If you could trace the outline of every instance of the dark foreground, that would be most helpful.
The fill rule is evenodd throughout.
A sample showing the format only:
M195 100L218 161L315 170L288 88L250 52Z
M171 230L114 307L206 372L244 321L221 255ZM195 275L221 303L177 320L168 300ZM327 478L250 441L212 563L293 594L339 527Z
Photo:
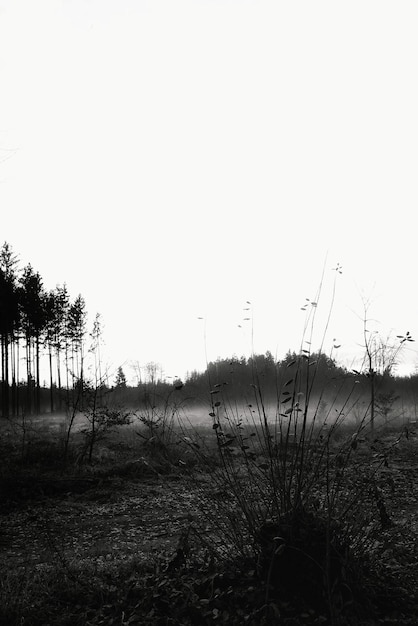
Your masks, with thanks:
M210 475L195 468L191 473L177 469L164 474L144 463L139 462L103 472L61 477L48 473L34 477L24 468L17 476L4 476L1 482L0 549L0 624L40 626L151 625L165 626L210 624L249 625L346 624L369 626L376 624L417 625L418 618L418 443L409 441L397 447L382 471L379 487L389 522L383 526L377 512L370 552L363 563L358 564L361 584L349 592L339 615L331 617L298 586L277 587L258 574L257 564L237 553L236 545L223 530L222 521L216 513L217 502L223 505L230 499L232 517L234 508L232 495L221 491ZM361 472L361 464L349 469L354 473Z

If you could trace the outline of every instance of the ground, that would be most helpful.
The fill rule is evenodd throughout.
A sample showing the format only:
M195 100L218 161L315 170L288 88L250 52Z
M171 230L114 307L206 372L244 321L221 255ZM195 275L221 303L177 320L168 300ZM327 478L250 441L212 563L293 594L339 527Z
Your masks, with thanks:
M256 571L242 562L224 546L223 566L213 560L213 554L221 555L216 515L210 514L217 498L223 501L231 495L219 493L211 477L195 471L191 474L178 468L165 475L133 466L124 475L100 474L65 476L43 475L32 482L30 490L24 472L18 479L2 481L2 510L0 517L1 624L50 625L66 624L105 625L176 624L329 624L329 617L289 595L269 600L265 584L258 581ZM376 484L381 504L387 517L386 525L377 505L373 528L364 528L371 538L367 569L372 568L367 584L376 611L372 615L358 613L353 624L395 624L412 626L418 622L418 442L414 440L386 446L390 453L378 472ZM372 458L358 456L349 469L357 479L371 463L382 457L377 443Z
M7 560L10 568L46 565L55 561L58 551L64 559L88 560L95 563L121 561L131 558L134 553L139 557L161 551L175 549L180 534L188 524L188 514L197 514L197 504L188 486L180 479L167 477L162 480L151 478L139 480L125 479L94 481L85 481L78 487L77 482L65 481L64 489L90 488L79 494L70 491L50 497L46 496L31 501L24 509L18 508L9 512L8 516L2 518L1 556Z

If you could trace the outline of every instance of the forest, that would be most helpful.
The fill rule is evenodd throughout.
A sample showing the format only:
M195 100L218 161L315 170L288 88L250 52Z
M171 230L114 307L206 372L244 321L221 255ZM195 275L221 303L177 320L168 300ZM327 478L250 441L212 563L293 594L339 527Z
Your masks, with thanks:
M96 315L91 333L86 328L87 311L86 302L80 293L72 300L65 283L46 290L41 275L29 264L23 268L19 267L18 257L6 241L0 251L0 328L1 354L0 413L3 417L61 412L81 399L84 389L92 384L91 375L86 372L86 356L99 348L102 333L100 315ZM161 378L159 364L149 363L135 367L136 385L128 385L126 373L121 366L116 369L112 379L97 360L93 377L102 397L130 408L162 402L173 387L179 392L178 396L190 406L209 406L214 385L220 385L230 400L252 400L255 385L261 389L265 400L270 405L275 404L279 390L288 377L289 365L301 359L307 367L315 369L314 390L326 390L326 398L322 392L323 406L345 395L355 381L357 385L356 396L366 402L370 395L372 372L376 410L385 419L407 413L408 418L416 419L418 374L406 377L396 377L396 358L399 347L380 340L372 349L361 371L350 371L325 354L305 352L299 355L290 349L283 359L276 361L270 351L263 355L255 354L248 358L233 356L208 363L205 372L192 371L186 374L184 381ZM300 390L306 386L304 369L300 368Z

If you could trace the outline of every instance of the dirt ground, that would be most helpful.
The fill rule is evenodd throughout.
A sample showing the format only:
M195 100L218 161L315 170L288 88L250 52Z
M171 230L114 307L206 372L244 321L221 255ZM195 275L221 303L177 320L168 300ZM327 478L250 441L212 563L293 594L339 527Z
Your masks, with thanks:
M51 478L38 481L32 494L25 493L25 487L17 482L2 502L7 504L0 514L0 571L34 573L53 567L59 562L65 566L86 564L94 569L117 567L135 558L139 561L166 558L167 564L174 557L180 539L191 523L198 532L194 540L196 548L212 534L214 518L206 515L211 499L205 497L205 490L213 487L209 478L194 476L193 480L178 473L170 476L90 478ZM390 523L387 527L377 529L374 535L374 554L378 555L378 566L382 579L386 576L394 581L402 596L408 599L408 606L399 607L399 616L392 605L385 620L377 623L418 624L418 440L395 447L379 474L378 485ZM359 458L352 468L353 473L361 474L363 461Z
M122 561L136 555L140 558L164 551L169 555L176 547L179 536L188 525L191 517L195 520L201 519L199 504L200 492L191 493L189 483L175 478L149 479L143 480L124 480L102 481L83 492L78 494L71 491L53 496L41 496L28 502L26 506L12 510L7 514L0 517L0 561L7 562L9 570L21 567L30 568L55 563L58 554L63 560L70 562L75 559L79 562L86 560L96 563ZM64 488L77 489L77 481L67 481Z

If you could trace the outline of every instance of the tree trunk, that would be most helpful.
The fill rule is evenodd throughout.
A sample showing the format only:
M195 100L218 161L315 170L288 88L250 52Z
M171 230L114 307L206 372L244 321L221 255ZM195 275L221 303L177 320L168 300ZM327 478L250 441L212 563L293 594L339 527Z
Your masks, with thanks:
M15 404L16 400L16 392L15 385L16 381L15 376L15 343L13 335L10 342L10 358L11 388L10 386L11 396L10 398L11 402L11 406L10 408L12 417L16 415L16 408Z
M18 417L19 413L20 403L19 382L19 369L20 347L20 339L17 335L16 344L16 398L16 414Z
M371 399L371 430L372 434L374 432L375 410L375 373L372 368L370 371Z
M53 364L52 351L52 347L50 343L49 345L49 359L50 381L50 412L53 413L54 411L54 407L53 388Z
M8 334L4 333L1 338L2 354L2 416L8 418L10 411L9 374L9 341Z
M36 337L35 354L35 374L36 378L35 399L35 412L38 416L41 412L40 393L40 345L39 336L37 333Z
M27 379L27 383L26 406L26 412L30 415L32 411L32 385L31 362L31 349L30 340L28 337L26 340L26 357Z
M0 388L1 396L1 407L2 417L4 417L4 339L2 334L1 337L1 384Z
M58 399L59 409L61 412L62 406L62 402L61 383L61 379L60 358L60 352L58 348L56 349L57 369L57 374L58 394Z

